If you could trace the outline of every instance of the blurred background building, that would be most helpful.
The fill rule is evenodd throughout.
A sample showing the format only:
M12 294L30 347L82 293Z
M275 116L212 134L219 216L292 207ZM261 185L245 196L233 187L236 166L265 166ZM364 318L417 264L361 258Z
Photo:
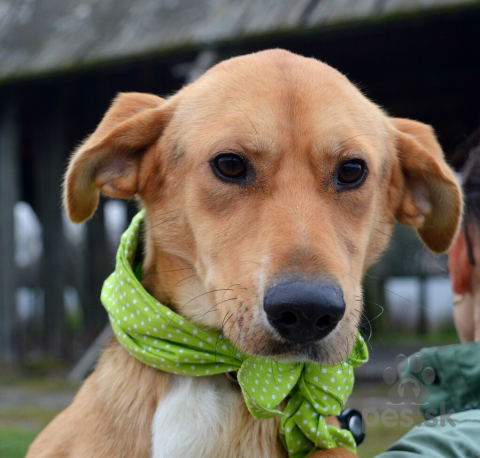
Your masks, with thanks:
M344 73L370 97L394 116L414 118L433 125L448 157L480 122L480 61L478 53L480 22L480 1L465 0L134 0L0 0L0 362L32 367L62 363L65 368L76 362L104 327L108 319L99 301L101 285L113 268L116 245L127 220L136 212L134 204L104 201L91 221L77 227L67 222L61 207L61 183L69 154L87 134L93 131L115 94L124 90L169 95L216 63L230 57L277 46L324 61ZM364 333L397 344L419 335L444 336L451 327L451 295L444 258L434 258L423 248L412 231L400 227L394 232L392 248L366 279L366 312L371 322L364 321Z

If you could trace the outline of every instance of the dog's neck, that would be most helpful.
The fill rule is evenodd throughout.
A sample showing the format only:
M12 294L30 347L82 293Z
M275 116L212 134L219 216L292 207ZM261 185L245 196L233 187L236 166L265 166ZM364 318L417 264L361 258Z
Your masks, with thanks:
M143 234L143 242L145 246L142 270L142 284L153 297L173 310L183 315L185 311L181 308L185 302L204 292L204 288L198 276L194 263L193 253L188 249L191 245L177 228L172 233L164 228L158 227L156 222L150 222L147 216L145 230ZM195 321L195 316L190 316L187 312L186 318Z

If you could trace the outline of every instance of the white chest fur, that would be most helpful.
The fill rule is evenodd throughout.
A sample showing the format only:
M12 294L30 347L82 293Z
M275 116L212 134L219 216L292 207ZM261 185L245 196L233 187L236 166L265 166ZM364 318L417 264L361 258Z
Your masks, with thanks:
M153 420L152 457L157 458L193 457L202 458L224 457L225 447L228 447L229 433L234 428L241 392L223 376L195 378L176 376L170 393L159 404Z
M256 420L248 411L239 387L231 382L223 375L208 377L187 377L175 376L170 392L160 401L153 419L152 436L152 458L286 458L286 453L278 438L278 419Z

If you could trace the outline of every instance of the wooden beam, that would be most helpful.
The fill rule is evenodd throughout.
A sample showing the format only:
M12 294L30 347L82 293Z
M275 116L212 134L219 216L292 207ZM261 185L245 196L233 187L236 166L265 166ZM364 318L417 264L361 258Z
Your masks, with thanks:
M38 216L42 225L43 247L43 252L41 274L41 286L44 291L44 302L43 333L44 351L48 357L58 360L65 358L66 322L64 303L64 291L67 281L66 265L67 267L66 246L63 230L61 199L61 186L63 178L65 159L69 153L66 144L67 126L63 111L65 93L50 86L45 89L45 95L42 101L39 97L38 111L38 121L35 126L33 134L35 195Z
M13 363L15 353L13 344L15 321L15 292L17 284L17 270L14 257L14 225L13 208L19 197L19 132L16 97L14 93L8 95L4 93L0 95L0 224L0 332L0 362Z
M89 344L97 337L104 327L107 321L107 315L100 301L101 290L105 280L114 269L113 259L115 255L109 254L108 246L105 234L105 227L103 207L103 200L97 209L95 214L86 224L86 228L87 232L86 237L84 284L86 291L81 295L84 318L85 337Z

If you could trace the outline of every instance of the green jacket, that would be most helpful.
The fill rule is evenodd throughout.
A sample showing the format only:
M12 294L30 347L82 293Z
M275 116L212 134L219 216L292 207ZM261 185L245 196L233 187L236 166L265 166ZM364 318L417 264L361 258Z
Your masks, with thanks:
M425 384L422 370L413 371L409 368L408 373L416 377L418 381L426 387L429 393L427 402L419 408L428 420L414 428L385 452L377 456L377 458L416 458L420 457L441 458L480 457L480 342L424 349L420 351L421 360L424 368L430 366L434 371L436 376L432 384Z

